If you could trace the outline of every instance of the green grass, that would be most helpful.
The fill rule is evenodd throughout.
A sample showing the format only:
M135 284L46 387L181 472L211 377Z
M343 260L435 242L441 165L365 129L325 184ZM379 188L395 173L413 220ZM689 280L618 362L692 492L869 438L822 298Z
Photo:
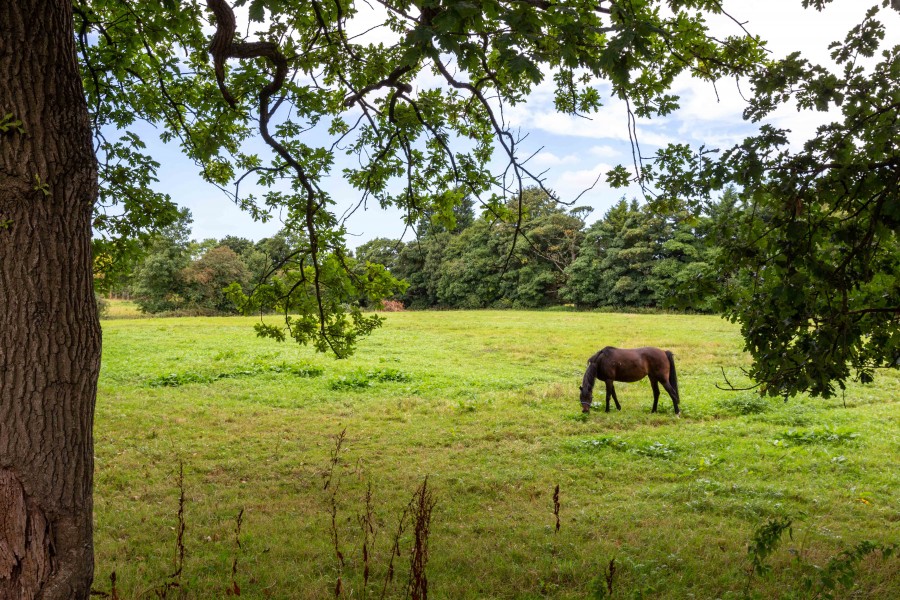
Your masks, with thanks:
M147 314L141 312L138 306L135 302L129 300L113 299L106 299L107 307L105 319L130 319L147 317Z
M605 589L604 568L615 558L614 598L742 598L747 584L748 546L755 529L774 516L791 516L794 530L769 559L771 574L750 580L750 594L765 598L795 597L803 563L821 565L862 540L897 543L900 518L900 376L884 371L873 386L850 386L845 398L774 400L716 390L723 366L734 382L745 362L737 329L716 317L555 312L397 312L345 362L299 347L255 338L249 318L106 320L96 424L96 589L110 592L109 575L115 570L120 598L152 598L174 569L178 464L184 463L186 557L177 593L189 598L222 598L230 586L234 557L242 598L328 598L341 575L345 597L379 598L398 517L425 475L437 498L429 543L428 581L431 598L587 598ZM649 383L616 384L622 412L581 414L577 393L587 358L603 345L664 347L675 352L684 415L677 420L665 393L654 416ZM897 558L868 557L860 562L854 598L900 598ZM359 519L370 480L377 524L368 594L363 594L362 534ZM402 597L409 563L410 532L404 532L392 597ZM330 489L322 489L336 435L347 429ZM330 499L335 490L338 546L346 562L341 571L332 540ZM556 534L552 494L559 484L561 529ZM235 516L244 509L239 550L235 543Z

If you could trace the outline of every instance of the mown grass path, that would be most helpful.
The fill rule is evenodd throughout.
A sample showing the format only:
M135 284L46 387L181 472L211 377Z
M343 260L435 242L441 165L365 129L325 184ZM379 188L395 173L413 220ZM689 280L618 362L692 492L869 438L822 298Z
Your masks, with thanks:
M120 598L148 598L174 570L178 462L184 463L186 554L178 593L190 598L221 598L231 585L233 557L239 557L235 580L248 598L329 598L341 576L344 597L380 598L398 515L426 474L437 498L429 545L428 581L431 598L602 598L605 567L615 558L614 598L741 598L747 585L747 544L755 528L773 515L794 518L793 534L770 559L772 574L750 580L750 593L762 597L794 597L806 565L819 565L865 538L885 543L900 542L900 378L896 371L881 373L873 386L850 386L844 399L763 400L751 392L729 393L715 389L723 368L738 381L744 360L737 328L716 317L549 312L396 312L349 360L337 361L300 347L256 339L249 318L215 318L104 320L104 354L96 421L96 588L109 591L108 575L115 570ZM616 384L623 411L581 416L577 393L587 358L601 346L661 346L675 352L684 417L676 419L665 393L654 416L649 383ZM856 593L867 598L900 598L898 559L873 556L859 564ZM368 585L364 591L360 516L371 480L377 526ZM335 474L338 546L346 562L341 569L332 538L330 499L335 487L322 489L335 434L347 429ZM405 533L392 596L403 597L408 562L409 533ZM552 493L559 484L561 530L556 534ZM239 550L235 543L235 516L244 509Z

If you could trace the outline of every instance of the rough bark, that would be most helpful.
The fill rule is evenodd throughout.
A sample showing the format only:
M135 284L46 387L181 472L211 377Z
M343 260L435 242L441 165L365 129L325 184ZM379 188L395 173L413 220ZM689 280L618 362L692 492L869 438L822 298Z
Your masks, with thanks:
M96 164L92 150L90 124L76 61L71 4L68 0L0 0L0 118L11 113L0 133L0 507L0 599L88 599L93 572L92 519L93 449L92 428L100 352L100 331L92 287L91 248L91 217L97 189ZM21 129L8 123L21 120Z

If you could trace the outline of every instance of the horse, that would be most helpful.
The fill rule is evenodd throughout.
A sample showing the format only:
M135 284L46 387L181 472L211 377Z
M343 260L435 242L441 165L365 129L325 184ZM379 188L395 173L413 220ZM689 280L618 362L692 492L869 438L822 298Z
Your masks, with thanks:
M657 412L657 406L660 393L658 384L661 384L672 399L676 416L680 415L678 386L673 354L655 347L645 347L633 349L621 349L608 346L599 351L588 360L587 367L580 390L580 400L583 413L589 413L592 403L592 392L595 379L604 380L606 387L606 412L610 412L610 396L614 400L617 411L621 409L614 387L613 381L636 382L649 375L654 396L653 401L652 412Z

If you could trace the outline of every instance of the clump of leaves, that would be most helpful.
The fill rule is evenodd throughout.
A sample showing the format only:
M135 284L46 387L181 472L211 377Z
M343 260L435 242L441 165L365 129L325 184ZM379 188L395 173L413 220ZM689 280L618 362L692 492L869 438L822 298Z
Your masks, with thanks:
M604 436L595 439L585 440L582 443L583 447L592 448L599 448L608 447L622 451L626 451L630 448L627 443L619 438Z
M268 371L274 373L285 373L294 375L298 377L311 378L321 376L324 372L323 368L305 364L295 365L290 365L286 363L282 363L279 365L273 365L267 368Z
M676 454L676 449L669 445L659 442L652 442L652 443L634 448L632 451L636 454L652 458L672 459Z
M773 517L756 529L748 546L748 554L750 561L750 565L747 570L748 577L744 594L748 592L754 575L763 576L768 574L771 570L771 566L766 563L768 559L778 547L785 531L792 537L792 519L785 517Z
M859 437L859 434L846 429L827 427L819 429L802 430L790 429L784 432L781 437L772 442L776 446L789 444L794 445L808 445L841 444L852 441Z
M0 133L18 132L20 134L26 133L23 126L23 122L12 113L7 113L0 116Z
M637 444L630 444L616 437L603 436L599 438L582 441L582 447L593 448L599 448L608 447L617 450L651 458L673 459L677 452L676 446L660 442L653 442Z
M898 549L898 544L882 545L865 539L851 548L847 549L832 557L824 567L809 563L800 552L795 554L797 563L802 573L800 586L804 593L804 597L827 600L848 597L847 591L854 586L858 573L859 562L871 555L880 554L882 559L889 559ZM751 562L747 570L748 577L744 594L749 595L750 586L754 575L764 576L771 572L771 567L766 561L777 549L786 531L792 539L792 520L788 517L776 517L770 519L755 530L747 551Z
M309 365L290 365L285 362L278 365L260 365L219 373L206 373L190 372L172 373L158 376L148 381L149 387L176 387L189 384L208 384L223 379L250 377L266 373L286 373L301 377L309 378L321 376L324 372L322 368Z
M853 587L857 576L859 563L868 556L878 553L882 559L889 559L898 549L898 544L882 545L871 541L865 540L831 558L825 567L808 564L803 565L805 573L801 581L801 586L809 598L813 598L827 600L848 597L847 591Z
M731 397L718 401L717 406L729 413L739 415L747 415L763 413L771 410L771 402L758 394L752 393L748 393Z
M396 369L386 369L359 370L337 378L328 383L331 390L357 390L371 387L377 383L392 382L406 382L411 381L411 376Z
M199 383L210 383L218 378L213 375L205 375L193 372L184 372L182 373L172 373L158 376L148 381L149 387L176 387L188 384Z

